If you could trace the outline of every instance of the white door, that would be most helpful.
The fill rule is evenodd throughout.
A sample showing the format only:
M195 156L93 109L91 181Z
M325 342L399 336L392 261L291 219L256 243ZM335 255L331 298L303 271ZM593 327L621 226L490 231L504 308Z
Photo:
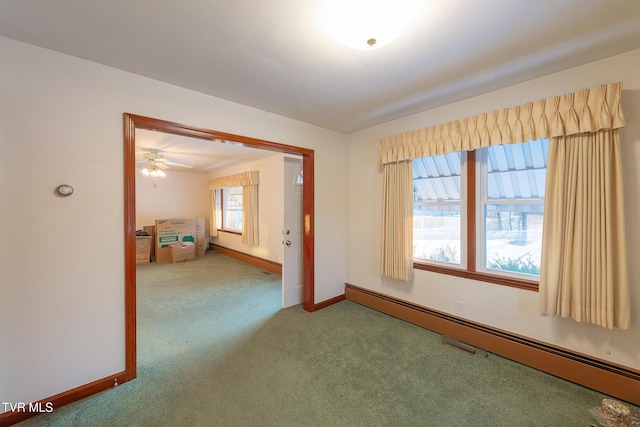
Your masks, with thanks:
M282 280L283 284L282 301L283 309L303 303L303 246L302 242L303 230L303 213L301 172L302 168L302 159L284 157L284 228L282 232L282 242L284 247Z

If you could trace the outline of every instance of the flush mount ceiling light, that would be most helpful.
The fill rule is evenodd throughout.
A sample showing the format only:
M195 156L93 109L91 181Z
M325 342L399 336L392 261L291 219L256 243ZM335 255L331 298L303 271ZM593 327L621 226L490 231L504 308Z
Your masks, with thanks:
M353 48L361 50L374 50L385 46L397 39L402 33L408 23L416 13L418 1L414 0L332 0L326 2L326 7L323 13L323 18L326 28L333 37Z

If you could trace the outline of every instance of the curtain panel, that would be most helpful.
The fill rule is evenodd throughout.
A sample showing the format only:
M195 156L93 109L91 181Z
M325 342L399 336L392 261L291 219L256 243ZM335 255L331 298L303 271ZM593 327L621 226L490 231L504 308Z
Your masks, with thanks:
M211 232L209 233L211 237L215 237L218 235L217 226L217 206L216 195L215 190L209 190L209 207L210 223L209 227Z
M408 160L384 165L383 178L383 203L381 265L381 275L401 280L408 281L413 279L413 209L412 162Z
M379 141L379 164L383 164L423 157L463 151L468 151L500 144L519 143L542 138L550 138L597 131L603 129L617 129L625 125L620 103L622 82L602 85L589 89L528 103L446 123L384 138Z
M630 301L627 265L622 167L618 129L554 138L550 141L549 147L543 229L541 266L539 292L540 315L567 317L608 328L628 329L630 322Z
M243 186L242 203L242 208L243 212L242 219L242 243L251 246L258 245L259 238L258 229L258 184L248 185Z
M209 180L207 182L210 195L209 198L209 208L211 235L217 236L215 190L224 188L241 186L243 187L242 200L242 243L251 246L259 245L259 240L258 225L259 221L258 214L258 195L259 171L250 171L242 173Z

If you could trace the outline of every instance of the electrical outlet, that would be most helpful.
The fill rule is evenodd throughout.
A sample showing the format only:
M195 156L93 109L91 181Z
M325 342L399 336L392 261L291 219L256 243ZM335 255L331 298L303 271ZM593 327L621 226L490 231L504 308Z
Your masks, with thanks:
M455 304L455 314L461 316L465 316L465 303L462 301L457 301L456 299Z

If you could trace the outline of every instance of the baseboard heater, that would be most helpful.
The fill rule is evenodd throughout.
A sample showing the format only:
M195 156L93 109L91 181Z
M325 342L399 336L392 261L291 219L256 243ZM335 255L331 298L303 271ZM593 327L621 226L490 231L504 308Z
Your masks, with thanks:
M428 329L447 337L447 342L471 354L477 354L480 350L498 355L634 404L640 406L640 371L525 337L412 303L347 283L345 289L345 298L370 308Z

